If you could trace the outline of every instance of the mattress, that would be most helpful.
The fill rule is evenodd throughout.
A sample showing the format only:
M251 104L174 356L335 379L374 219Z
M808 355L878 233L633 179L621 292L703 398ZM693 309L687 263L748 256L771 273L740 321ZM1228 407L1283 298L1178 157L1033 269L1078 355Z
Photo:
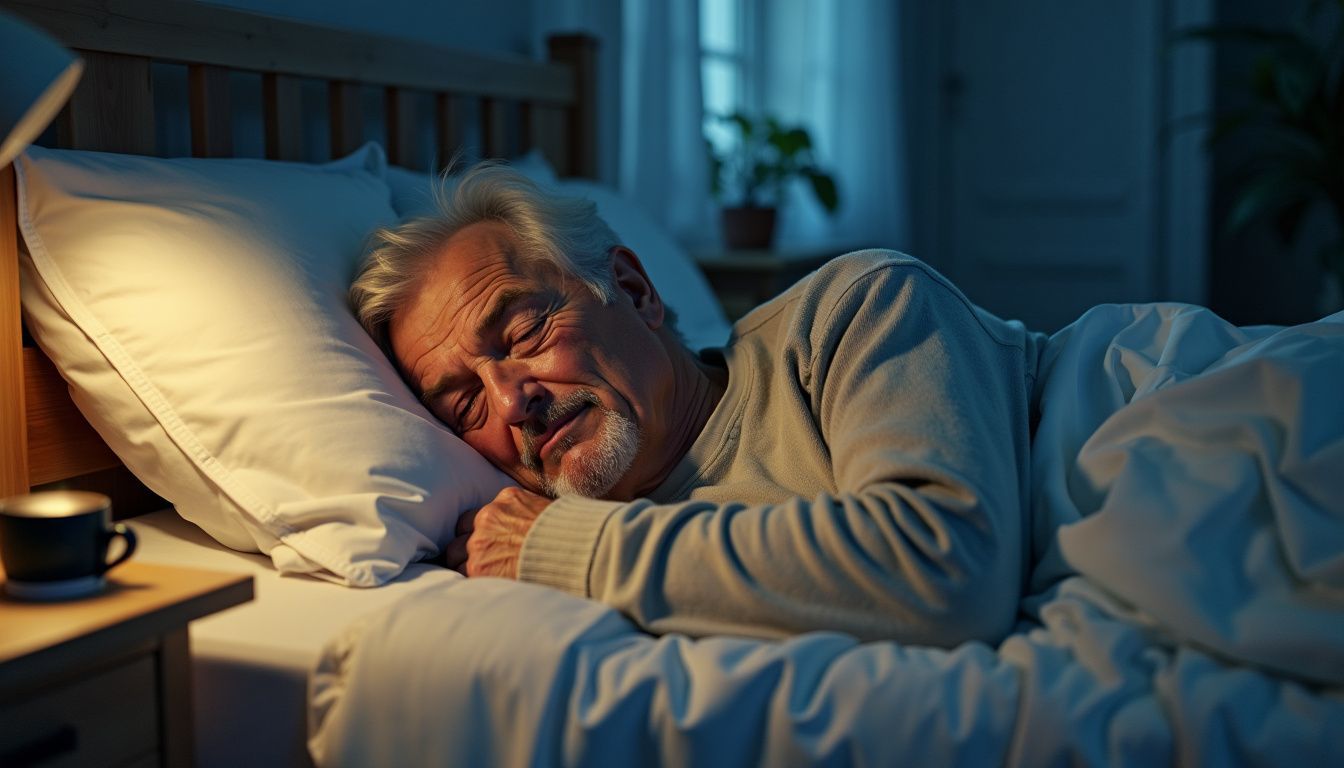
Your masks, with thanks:
M147 562L253 574L255 600L190 624L192 656L196 757L198 766L278 766L311 765L306 748L307 681L324 645L355 619L429 586L461 578L452 571L423 564L412 565L392 583L376 589L354 589L306 577L280 576L265 556L228 550L170 509L128 520L140 540L135 558Z

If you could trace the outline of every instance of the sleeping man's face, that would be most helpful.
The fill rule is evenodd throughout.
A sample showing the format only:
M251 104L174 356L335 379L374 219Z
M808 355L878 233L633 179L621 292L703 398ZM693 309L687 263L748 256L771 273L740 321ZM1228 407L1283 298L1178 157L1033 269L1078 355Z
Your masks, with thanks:
M669 401L670 361L664 343L662 304L634 254L621 247L612 252L618 298L606 306L578 279L565 279L557 269L519 259L510 230L500 223L471 224L449 240L389 326L392 351L401 370L432 412L463 440L528 489L549 495L574 493L597 498L633 499L669 457L659 456L670 416L659 404Z

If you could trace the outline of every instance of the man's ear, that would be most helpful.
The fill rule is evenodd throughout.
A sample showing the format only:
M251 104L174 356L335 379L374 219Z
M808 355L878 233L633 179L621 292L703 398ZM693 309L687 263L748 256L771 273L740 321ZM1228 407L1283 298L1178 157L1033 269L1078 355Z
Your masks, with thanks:
M664 305L657 291L636 254L630 249L624 246L616 246L611 251L613 272L618 294L627 298L631 301L636 311L651 329L658 329L664 323Z

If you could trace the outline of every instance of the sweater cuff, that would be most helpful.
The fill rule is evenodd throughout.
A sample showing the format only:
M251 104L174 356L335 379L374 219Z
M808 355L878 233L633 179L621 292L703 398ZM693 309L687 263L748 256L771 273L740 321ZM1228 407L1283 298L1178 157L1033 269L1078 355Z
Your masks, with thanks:
M623 502L602 501L576 496L562 496L550 504L535 521L524 541L520 554L518 577L520 581L541 584L583 597L589 597L588 579L598 538L608 518Z

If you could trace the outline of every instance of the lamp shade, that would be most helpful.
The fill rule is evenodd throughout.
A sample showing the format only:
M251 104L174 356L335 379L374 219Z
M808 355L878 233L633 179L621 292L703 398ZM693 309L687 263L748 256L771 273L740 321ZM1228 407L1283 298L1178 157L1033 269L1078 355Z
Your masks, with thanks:
M82 61L46 34L12 15L0 11L0 169L8 164L46 128L73 91L83 68Z

